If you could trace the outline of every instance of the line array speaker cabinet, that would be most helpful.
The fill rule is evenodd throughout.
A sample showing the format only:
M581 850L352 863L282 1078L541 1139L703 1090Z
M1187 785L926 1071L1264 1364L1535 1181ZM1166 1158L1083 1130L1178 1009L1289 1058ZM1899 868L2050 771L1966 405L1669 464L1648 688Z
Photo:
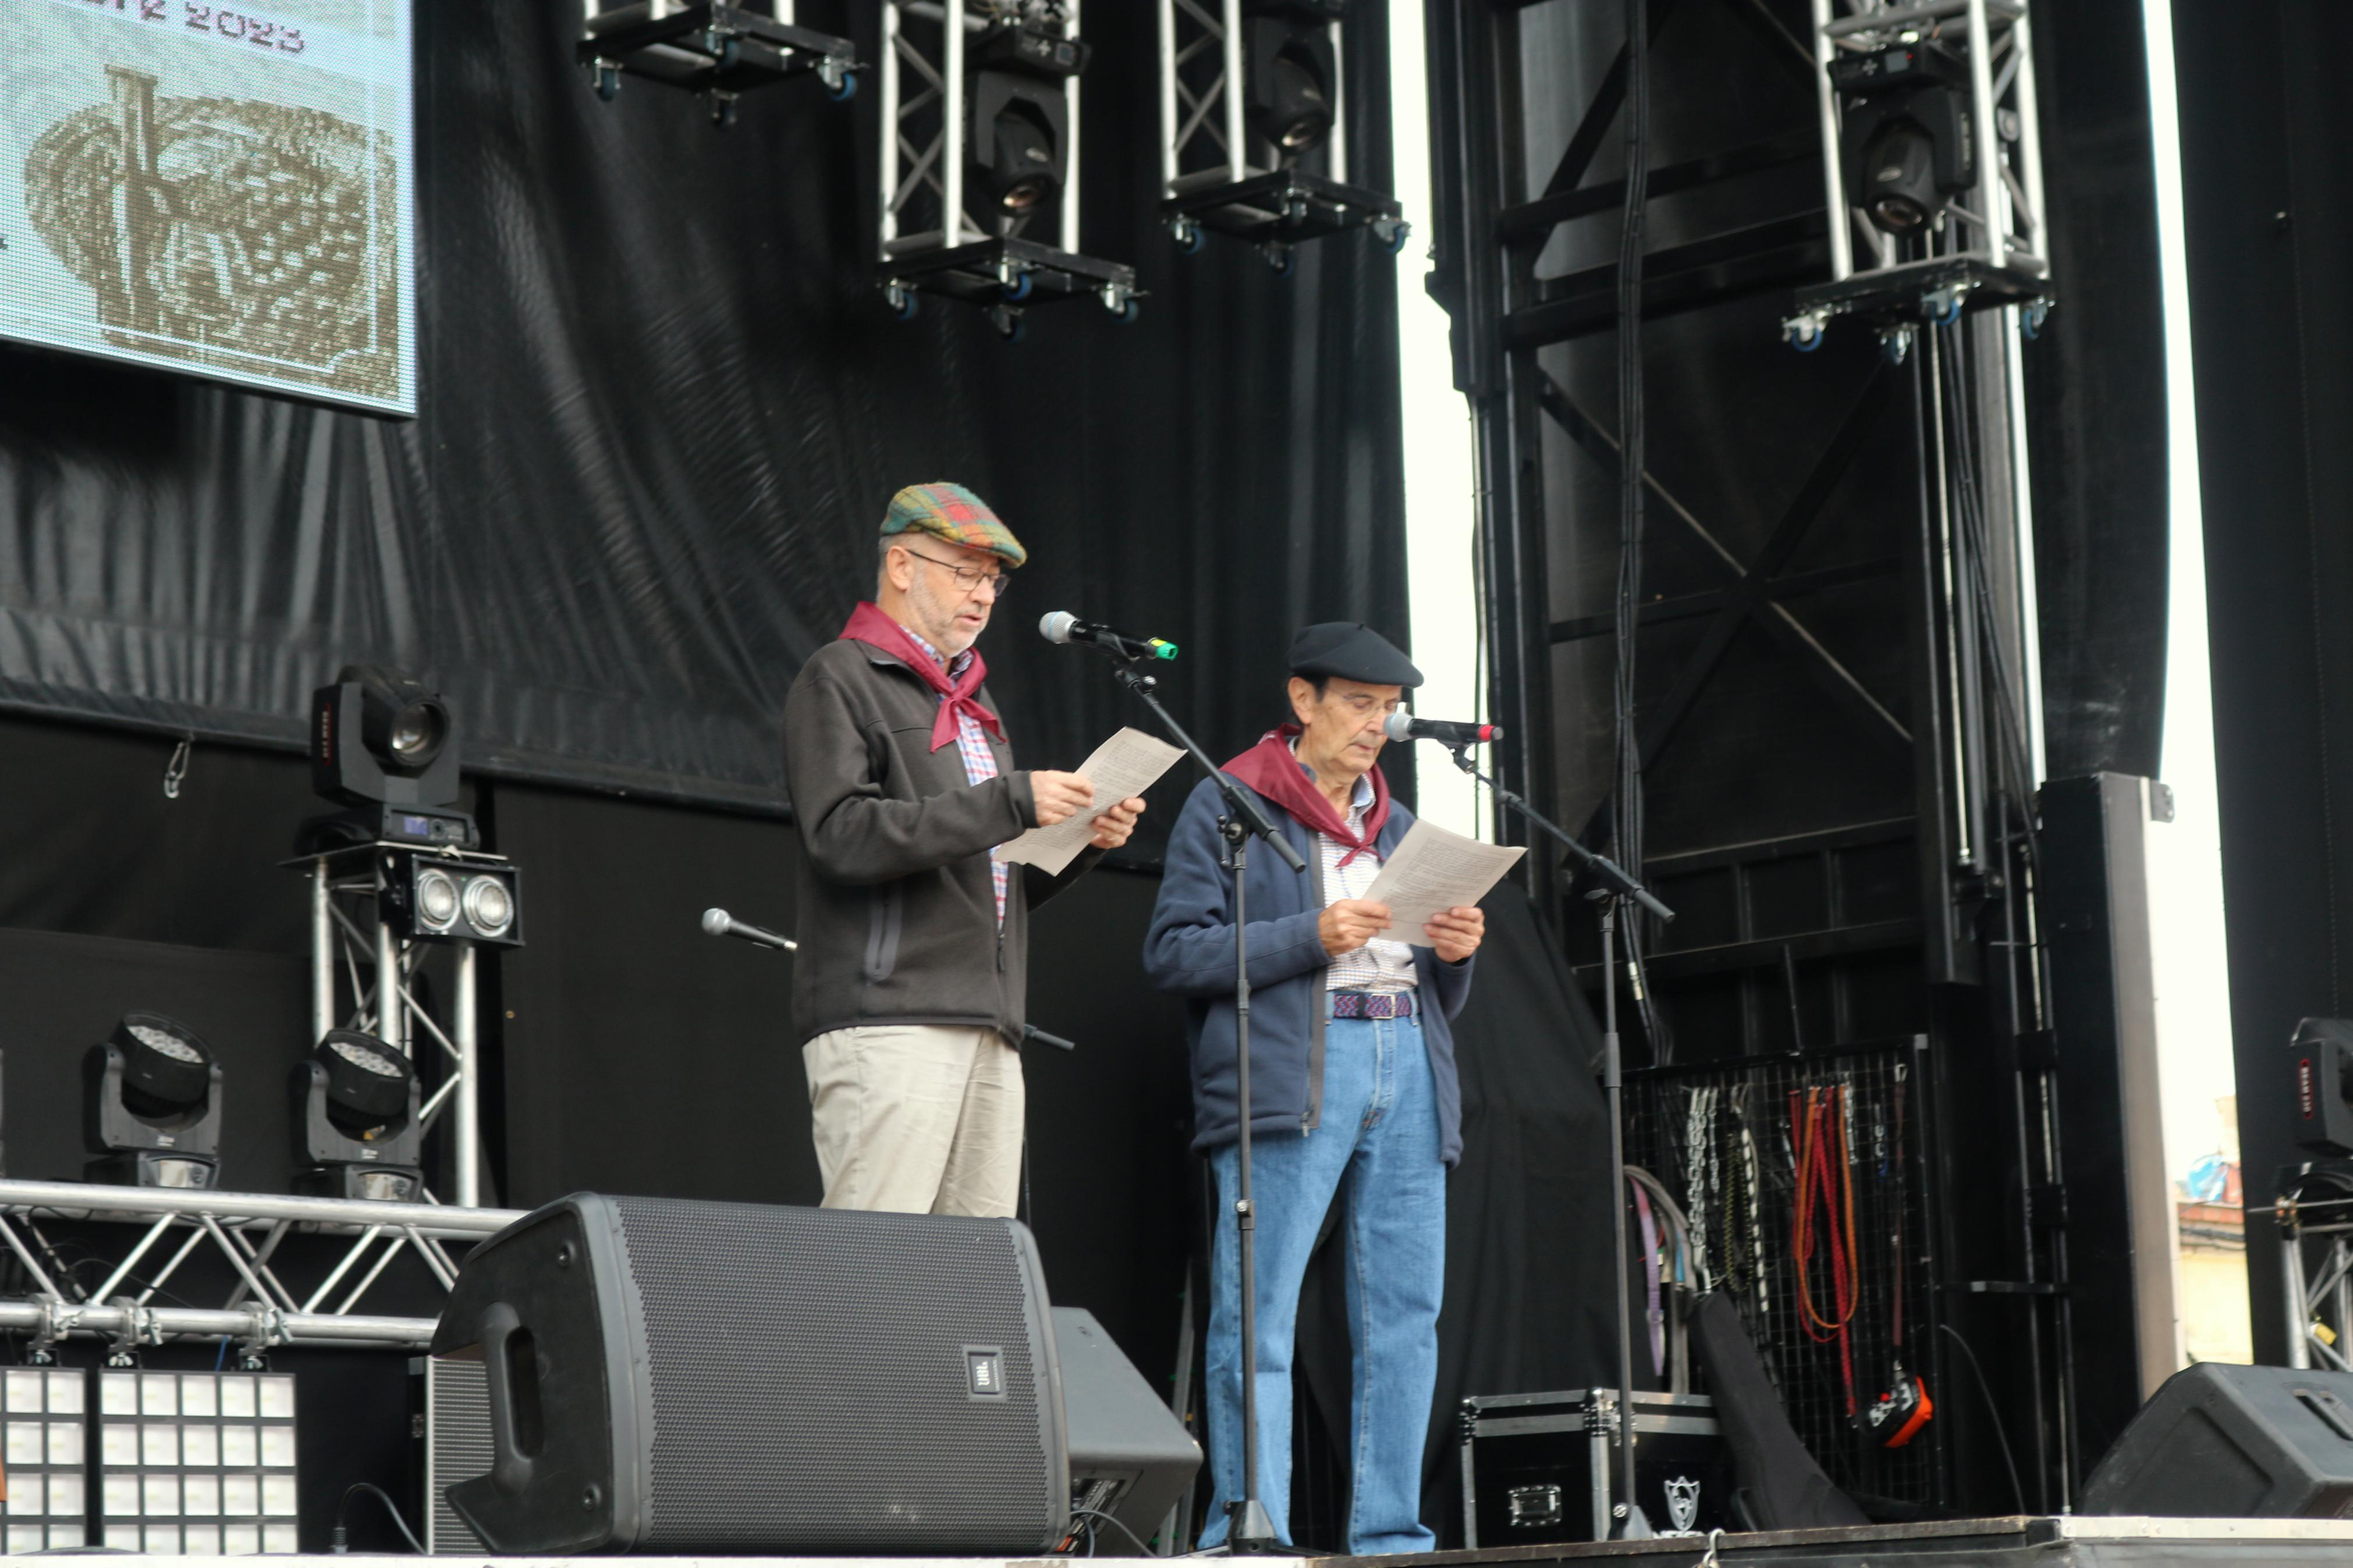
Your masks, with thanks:
M2333 1519L2353 1517L2353 1374L2263 1366L2199 1363L2172 1375L2122 1433L2086 1481L2079 1510L2087 1515Z
M1059 1367L1042 1272L1028 1229L1008 1221L575 1194L532 1213L474 1250L462 1268L435 1336L434 1355L480 1359L492 1435L490 1473L446 1488L449 1509L492 1552L1044 1553L1063 1540L1069 1518L1069 1468Z

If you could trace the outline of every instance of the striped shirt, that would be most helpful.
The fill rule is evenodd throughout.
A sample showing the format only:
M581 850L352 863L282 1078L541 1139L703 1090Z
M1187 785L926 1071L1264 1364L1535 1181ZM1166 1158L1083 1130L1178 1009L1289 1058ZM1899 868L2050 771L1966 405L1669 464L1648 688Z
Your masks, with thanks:
M1399 993L1417 989L1418 977L1409 943L1377 937L1362 947L1330 961L1326 976L1326 992ZM1327 834L1317 835L1326 904L1366 897L1381 867L1377 849L1357 856L1345 868L1341 863L1349 847ZM1361 838L1366 815L1375 799L1370 777L1358 777L1345 825Z
M968 784L976 785L999 775L995 759L981 726L968 710L958 710L956 745ZM962 677L975 654L968 648L951 661L944 661L937 649L913 629L902 626L911 641L944 668L952 681ZM992 854L990 861L998 925L1002 926L1007 910L1009 867Z

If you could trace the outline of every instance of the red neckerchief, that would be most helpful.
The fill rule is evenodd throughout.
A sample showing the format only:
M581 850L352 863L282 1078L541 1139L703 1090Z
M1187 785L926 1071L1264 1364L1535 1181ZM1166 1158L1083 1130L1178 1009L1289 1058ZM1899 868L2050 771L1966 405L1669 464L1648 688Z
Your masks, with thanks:
M1313 774L1298 759L1287 742L1303 731L1294 722L1267 732L1255 746L1225 763L1223 770L1284 810L1313 833L1326 835L1347 848L1339 864L1345 867L1359 854L1373 849L1390 811L1390 796L1384 776L1377 765L1370 773L1375 796L1366 813L1363 835L1352 831L1313 782Z
M1000 741L1005 737L1000 719L973 697L985 679L986 663L974 649L960 677L952 681L941 667L898 623L871 602L860 601L839 637L859 641L888 653L910 668L944 700L940 704L932 732L931 750L936 752L955 739L958 714L969 712L983 729Z

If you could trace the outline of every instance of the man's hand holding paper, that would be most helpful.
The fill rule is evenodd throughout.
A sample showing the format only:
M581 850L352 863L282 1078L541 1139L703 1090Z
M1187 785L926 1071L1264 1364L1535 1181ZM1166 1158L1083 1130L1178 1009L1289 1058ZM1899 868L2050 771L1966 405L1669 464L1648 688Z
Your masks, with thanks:
M1425 940L1451 963L1450 949L1463 954L1475 948L1484 923L1476 904L1525 854L1524 847L1487 845L1423 821L1417 821L1383 866L1366 894L1366 901L1388 906L1390 922L1384 932L1398 940Z
M1184 754L1179 749L1133 728L1123 728L1096 750L1074 773L1033 773L1032 786L1041 825L1000 847L994 852L1000 861L1035 865L1049 874L1060 874L1084 848L1113 848L1125 842L1144 807L1142 794Z

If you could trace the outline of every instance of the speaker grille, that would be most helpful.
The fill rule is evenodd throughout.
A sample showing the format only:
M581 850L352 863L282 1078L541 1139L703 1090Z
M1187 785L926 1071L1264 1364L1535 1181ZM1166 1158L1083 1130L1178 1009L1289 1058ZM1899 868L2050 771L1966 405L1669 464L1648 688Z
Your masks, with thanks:
M617 1199L631 1274L644 1306L653 1407L652 1518L640 1549L757 1547L785 1542L849 1550L971 1549L977 1541L1037 1550L1060 1523L1041 1415L1040 1373L1032 1352L1033 1310L1023 1253L1009 1225L964 1219L643 1199ZM977 1346L1002 1352L1003 1395L977 1399L969 1392L968 1351Z
M427 1449L427 1550L433 1554L480 1554L485 1550L480 1540L449 1506L445 1493L450 1485L490 1473L494 1461L483 1366L480 1362L429 1358L426 1361Z

